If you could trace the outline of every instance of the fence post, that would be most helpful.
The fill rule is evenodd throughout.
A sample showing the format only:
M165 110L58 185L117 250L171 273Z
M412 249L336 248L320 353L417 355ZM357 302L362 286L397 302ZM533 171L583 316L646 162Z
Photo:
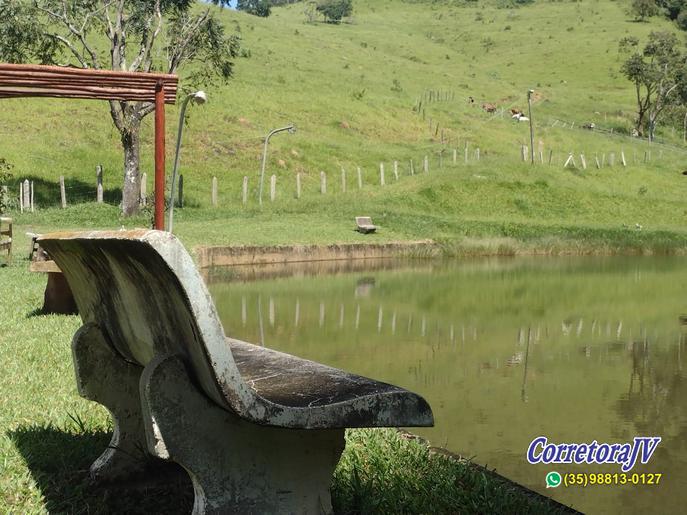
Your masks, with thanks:
M217 178L213 175L212 182L212 188L211 197L212 205L213 207L217 207L218 201L218 182Z
M60 176L59 179L60 192L61 204L62 209L64 209L67 207L66 192L64 178L64 176Z
M24 209L28 210L31 208L30 183L28 179L26 179L23 183L23 205Z
M453 151L453 164L457 164L457 149L454 148Z
M468 151L468 147L467 142L464 151L464 162L467 166L469 159Z
M414 166L413 161L414 160L410 159L410 172L411 176L414 175Z
M326 175L324 171L321 171L320 174L321 183L320 186L320 190L321 194L326 194Z
M522 145L521 148L521 155L522 161L527 161L527 156L528 152L527 151L528 149L526 145Z
M385 184L384 163L380 163L380 185L382 186L386 185Z
M362 172L360 167L357 167L357 173L358 189L362 189Z
M394 161L394 172L395 180L398 181L399 179L398 165L398 161Z
M276 197L276 175L273 174L270 178L270 199L273 203Z
M301 194L301 174L300 172L296 174L296 198L300 200ZM245 179L247 180L247 176Z
M344 168L342 166L341 171L341 177L342 189L342 193L346 193L346 173Z
M178 206L183 209L184 199L184 183L183 174L179 174L178 185Z
M147 173L143 172L141 177L139 197L139 203L143 206L147 206Z
M480 159L480 151L479 146L476 150L476 160L479 161Z
M624 154L624 150L621 150L621 160L623 167L625 167L627 166L626 159Z
M568 157L564 165L564 168L567 168L568 165L572 160L573 166L575 166L573 154L574 153L570 152Z
M429 172L429 162L427 154L424 158L423 167L424 174Z
M584 154L580 154L580 157L583 169L586 170L587 168L586 160Z
M34 211L34 181L31 181L30 184L30 207L32 214Z
M601 167L601 165L598 158L598 155L595 154L595 160L597 169L600 169Z
M20 181L19 186L19 202L20 212L23 213L24 206L23 199L23 183L24 182Z
M553 151L551 148L549 152L548 165L551 165L552 163Z
M102 165L96 165L96 199L97 203L103 203L103 170Z

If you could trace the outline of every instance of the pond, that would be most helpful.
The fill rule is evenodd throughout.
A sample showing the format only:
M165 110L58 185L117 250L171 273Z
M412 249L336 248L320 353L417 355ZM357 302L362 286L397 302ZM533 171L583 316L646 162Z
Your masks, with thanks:
M236 268L213 271L207 278L227 335L266 346L408 388L423 395L434 409L436 427L412 430L437 445L471 458L511 479L583 511L612 513L677 512L687 503L687 404L682 395L687 389L683 367L685 339L679 316L687 312L687 270L683 258L664 257L528 258L436 261L359 261L304 264L288 267ZM618 465L530 465L525 458L530 441L542 435L554 443L629 442L636 436L662 436L662 441L647 465L638 464L630 473L663 473L659 486L639 485L544 488L546 472L621 472Z

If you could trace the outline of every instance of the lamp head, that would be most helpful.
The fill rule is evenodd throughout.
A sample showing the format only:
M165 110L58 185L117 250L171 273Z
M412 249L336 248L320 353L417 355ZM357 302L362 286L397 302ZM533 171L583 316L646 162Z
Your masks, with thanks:
M198 105L203 104L207 102L207 96L205 92L201 90L198 91L192 94L192 97L195 103L200 104Z

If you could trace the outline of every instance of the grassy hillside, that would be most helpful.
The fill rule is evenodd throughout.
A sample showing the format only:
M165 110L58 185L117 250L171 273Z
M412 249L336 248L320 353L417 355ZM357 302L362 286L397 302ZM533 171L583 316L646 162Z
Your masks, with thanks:
M458 6L390 1L356 2L353 23L338 26L306 23L302 4L275 9L267 20L224 9L219 14L231 31L240 31L247 56L236 60L235 77L228 85L208 85L209 104L191 109L182 155L187 207L176 216L178 232L192 242L335 241L356 238L349 232L351 216L365 212L377 216L386 228L385 238L533 237L596 234L599 242L612 233L617 241L665 240L665 235L644 236L647 232L666 231L682 246L687 212L682 206L687 180L681 175L685 154L679 146L681 136L666 128L658 135L673 146L651 145L623 135L632 127L633 88L619 73L618 39L630 35L645 37L651 30L672 28L667 22L636 23L625 13L626 3L602 0L561 3L539 2L519 8L500 8L494 3ZM106 197L116 204L121 180L121 149L105 103L38 100L4 100L0 124L0 154L15 165L15 178L34 178L39 213L17 216L19 224L39 228L94 226L146 225L147 217L121 222L114 207L52 209L59 201L57 176L65 175L71 201L94 198L95 164L104 164ZM296 135L280 134L272 140L264 197L269 195L269 174L278 175L277 201L258 210L255 202L262 141L267 130L289 122L299 126ZM526 108L526 91L534 87L535 148L553 165L522 163L519 146L529 143L529 126L510 120L509 107ZM146 120L142 162L152 191L152 116ZM177 108L171 108L168 122L169 169L176 126ZM424 155L430 156L430 174L409 177L410 158L417 173ZM426 102L426 90L452 91L452 100ZM211 176L219 177L219 209L210 208ZM250 198L248 207L240 206L242 176L249 176ZM489 101L506 110L505 116L485 113L478 105ZM295 173L303 174L303 199L295 201ZM319 195L319 171L328 173L328 195ZM387 187L380 188L378 166L385 161ZM589 121L614 134L578 129ZM575 152L576 170L562 168L570 151ZM362 167L364 188L358 193L355 169ZM401 179L395 183L391 161L398 160ZM347 192L342 194L340 168L345 167ZM319 220L316 229L300 230L312 220ZM586 154L587 170L581 170L580 152ZM421 97L425 99L421 112L412 109ZM458 148L458 164L452 164L453 149ZM597 171L595 156L606 165ZM466 143L470 163L463 163ZM621 167L621 150L629 166ZM634 224L645 228L639 237ZM438 153L444 148L441 168Z

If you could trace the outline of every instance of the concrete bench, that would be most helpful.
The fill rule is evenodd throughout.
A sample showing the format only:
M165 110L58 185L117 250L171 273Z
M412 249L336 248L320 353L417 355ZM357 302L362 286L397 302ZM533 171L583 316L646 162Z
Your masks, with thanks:
M74 294L84 324L75 335L72 347L79 394L107 406L115 421L111 445L90 468L95 479L115 479L138 472L147 464L141 452L180 464L189 474L195 490L194 513L331 513L330 481L344 446L344 428L394 426L432 426L434 417L424 398L403 389L300 358L226 337L209 293L188 253L175 237L165 232L143 230L123 232L61 233L43 236L38 240L63 271Z
M375 232L377 228L372 222L371 217L356 217L356 230L364 234L373 233Z
M6 251L7 253L6 263L9 265L11 263L12 251L13 227L13 223L12 218L0 217L0 251Z

